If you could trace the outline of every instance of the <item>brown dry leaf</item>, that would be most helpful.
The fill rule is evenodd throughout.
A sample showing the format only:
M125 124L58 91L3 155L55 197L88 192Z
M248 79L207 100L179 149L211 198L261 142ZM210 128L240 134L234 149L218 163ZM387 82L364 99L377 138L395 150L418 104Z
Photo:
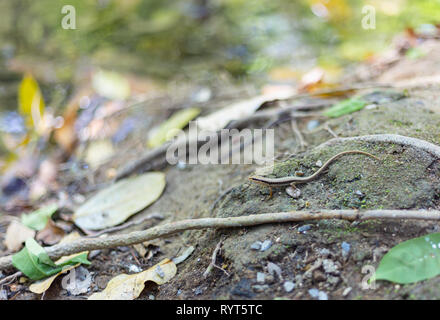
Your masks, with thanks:
M67 267L58 273L50 277L36 282L29 286L29 290L34 293L40 294L46 291L51 285L56 278L60 275L66 273L80 265L79 263L75 265ZM67 243L72 242L82 237L80 235L78 232L73 232L61 239L60 243ZM62 257L56 261L56 264L62 263L70 259L75 256L83 254L84 252L79 253L68 256Z
M174 277L177 272L177 266L169 259L164 259L164 260L150 268L142 272L130 275L124 274L119 275L110 280L106 288L101 292L96 293L90 296L88 300L132 300L137 298L144 289L146 281L152 281L159 285L164 284Z
M8 250L14 252L19 250L22 246L26 239L35 237L35 231L29 228L22 224L18 221L14 220L10 224L7 229L5 238L4 243Z
M44 244L49 245L53 245L57 243L64 237L65 233L63 229L59 227L56 223L49 219L44 229L43 229L37 233L36 240L42 241Z
M145 256L147 252L147 251L143 244L141 243L139 244L137 244L133 245L134 249L137 251L140 256L141 257L145 257Z

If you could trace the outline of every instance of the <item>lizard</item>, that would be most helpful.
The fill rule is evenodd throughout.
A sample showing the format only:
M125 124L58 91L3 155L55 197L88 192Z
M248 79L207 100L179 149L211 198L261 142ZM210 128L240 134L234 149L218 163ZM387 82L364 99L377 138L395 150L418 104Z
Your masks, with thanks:
M309 176L305 177L294 176L290 176L278 178L269 178L261 176L252 176L248 178L253 182L258 183L263 185L269 187L270 191L269 199L271 199L273 194L272 187L289 186L289 185L295 188L296 184L308 183L318 178L328 167L332 163L338 158L344 155L353 154L362 154L380 161L378 157L366 152L357 150L350 150L339 153L332 157L319 168L316 172Z

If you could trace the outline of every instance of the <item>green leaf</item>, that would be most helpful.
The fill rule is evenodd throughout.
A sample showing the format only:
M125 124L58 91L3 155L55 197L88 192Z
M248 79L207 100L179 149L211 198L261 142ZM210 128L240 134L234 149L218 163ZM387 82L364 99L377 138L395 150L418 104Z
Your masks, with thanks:
M183 128L193 119L200 113L200 109L196 108L187 108L189 109L184 109L172 115L168 120L161 124L157 130L152 134L148 141L148 147L156 147L161 145L165 142L173 138L177 131Z
M346 114L349 114L362 109L367 105L367 102L359 99L357 98L352 98L340 102L336 104L329 109L324 112L324 115L328 117L333 118L339 117Z
M58 205L54 204L39 209L29 214L26 214L22 215L22 223L26 226L35 230L43 230L46 225L48 221L54 213L58 210Z
M375 274L376 279L380 279L403 284L416 282L431 278L440 274L440 233L435 233L406 241L401 243L394 247L383 257Z
M20 251L12 256L12 263L15 267L32 280L37 280L51 276L63 270L63 267L73 265L80 263L85 264L91 264L87 259L87 252L76 256L60 264L55 264L50 258L42 247L33 239L30 238L26 240L25 247Z
M19 111L26 119L28 126L32 126L36 127L42 116L44 112L45 105L44 104L43 96L36 80L30 74L26 74L23 78L20 85L18 95Z

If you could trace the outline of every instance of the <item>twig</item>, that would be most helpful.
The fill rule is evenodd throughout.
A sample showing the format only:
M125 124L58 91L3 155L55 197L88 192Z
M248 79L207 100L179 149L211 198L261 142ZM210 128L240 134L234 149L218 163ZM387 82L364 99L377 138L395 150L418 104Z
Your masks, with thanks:
M127 228L131 226L140 224L145 221L151 219L158 219L162 220L164 217L161 215L157 213L153 213L146 216L136 220L125 223L119 226L117 226L102 230L98 232L94 232L89 230L84 229L80 229L85 233L86 233L88 238L95 237L97 237L103 234L122 230Z
M0 286L6 284L8 284L12 282L18 277L23 275L24 274L20 271L17 272L0 280Z
M405 136L393 134L378 134L376 135L369 135L353 137L342 138L338 138L332 139L318 146L317 149L321 148L325 148L342 142L351 141L379 142L382 143L392 143L417 148L433 155L438 158L440 158L440 146L431 143L424 140L419 139Z
M305 141L301 132L299 129L296 119L292 119L291 121L291 125L292 129L296 136L299 142L300 148L302 151L308 146L307 142Z
M214 250L211 258L211 262L203 274L203 277L206 278L212 270L214 267L222 271L229 277L230 275L228 272L216 264L216 259L223 244L223 240L220 240L216 246L215 250Z
M124 246L128 246L158 238L175 234L183 231L210 228L234 228L251 226L274 223L296 222L300 221L330 219L339 219L351 221L359 220L380 219L390 219L394 220L403 219L430 220L440 220L440 210L368 210L364 211L354 210L317 210L315 211L298 211L274 213L258 214L246 216L222 218L208 218L184 220L154 227L146 230L132 232L127 234L110 236L103 238L84 238L71 243L59 244L46 248L46 251L50 258L57 259L63 256L69 255L86 251ZM6 269L12 266L12 256L0 257L0 270Z
M328 123L325 123L324 128L327 132L328 132L335 138L339 138L339 137L330 127Z

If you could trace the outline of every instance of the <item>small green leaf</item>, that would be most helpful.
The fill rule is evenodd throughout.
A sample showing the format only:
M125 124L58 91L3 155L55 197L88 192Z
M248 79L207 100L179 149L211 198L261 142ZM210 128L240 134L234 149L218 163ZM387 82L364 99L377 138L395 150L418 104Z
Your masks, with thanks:
M403 284L416 282L431 278L440 274L440 233L435 233L406 241L399 244L391 249L382 259L376 272L376 279L380 279Z
M87 259L87 252L76 256L60 264L55 264L50 258L42 247L33 239L30 238L26 240L25 247L20 251L12 256L12 263L15 267L32 280L37 280L51 276L63 270L63 267L73 265L80 263L85 264L91 264Z
M177 131L183 128L193 119L200 113L200 109L196 108L191 108L187 109L184 109L174 114L166 121L160 125L157 129L151 136L148 141L148 147L156 147L161 145L165 142L171 139L176 135Z
M58 207L58 206L54 204L39 209L31 213L22 215L22 223L26 226L35 230L43 230L51 216L57 211Z
M367 102L356 98L352 98L340 102L336 104L329 109L324 112L324 115L328 117L333 118L339 117L346 114L349 114L362 109L367 105Z

